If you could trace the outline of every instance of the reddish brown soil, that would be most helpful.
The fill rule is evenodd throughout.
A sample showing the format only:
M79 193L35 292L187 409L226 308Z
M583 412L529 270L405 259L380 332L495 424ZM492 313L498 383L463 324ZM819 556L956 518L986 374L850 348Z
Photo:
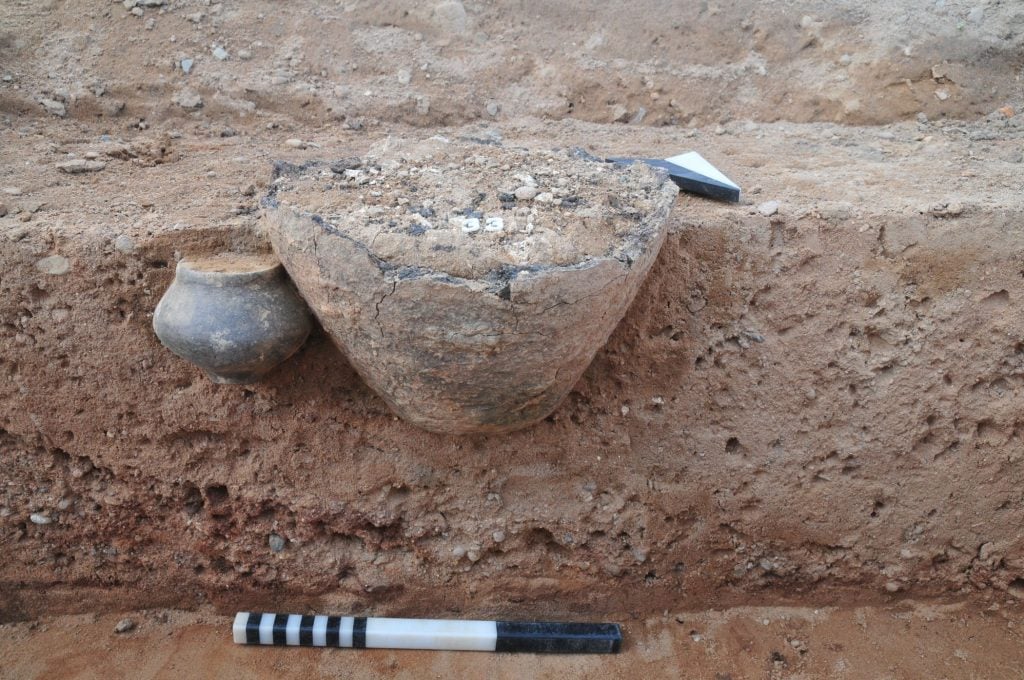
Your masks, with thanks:
M1018 3L914 3L693 3L667 18L659 3L554 4L529 12L511 1L468 6L466 24L446 22L417 3L246 2L233 5L177 0L134 17L119 2L42 0L0 6L0 577L0 621L155 607L309 609L401 615L630 616L637 622L669 610L754 605L887 605L904 598L967 601L993 664L974 673L996 678L1016 652L974 607L1012 607L1024 594L1024 314L1021 55L1022 17ZM451 437L425 433L395 418L319 330L299 353L257 386L218 386L158 345L150 317L180 258L267 250L258 203L274 162L359 156L390 138L420 140L436 135L538 146L581 146L606 155L668 155L695 148L745 188L736 207L680 196L664 248L626 318L552 418L507 436ZM870 671L901 677L948 675L954 627L936 637L921 628L925 659L913 659L897 630L880 625L858 648ZM757 637L748 654L739 635L724 657L763 674L774 643ZM56 638L35 637L19 664L56 656ZM57 164L94 155L103 169L70 175ZM669 625L651 647L692 651ZM199 623L170 629L174 641L207 634ZM297 652L311 664L347 661ZM285 538L284 551L270 551L270 534ZM215 59L211 45L225 45L229 59ZM710 663L704 676L733 672Z
M1019 236L1022 198L1013 154L1022 134L1014 119L995 124L891 127L886 138L866 129L775 124L696 138L708 155L765 198L781 198L780 213L766 218L752 205L724 206L689 197L679 198L662 253L627 317L562 406L545 423L504 437L449 437L426 433L397 420L320 333L262 383L247 387L219 386L159 346L149 317L178 257L258 247L259 213L229 214L256 201L235 188L266 182L270 157L337 157L365 142L365 133L323 131L320 150L283 151L274 135L258 127L238 137L171 140L178 161L148 167L115 159L99 174L67 178L53 171L48 147L31 155L19 133L7 130L0 152L24 192L15 205L45 207L3 219L4 438L5 616L117 606L192 606L213 598L223 607L316 605L422 615L443 612L558 614L658 610L667 599L679 606L790 601L872 601L893 596L986 593L1005 601L1022 593L1020 398L1024 383ZM624 138L617 129L581 123L526 123L505 127L507 136L529 144L552 137L618 152L650 153L673 145L672 131L645 127ZM68 129L58 148L82 154L94 145ZM38 261L57 254L68 259L67 274L46 274ZM288 541L280 554L267 547L271 532ZM976 143L967 134L992 131L1002 138ZM130 253L113 247L119 233L135 245ZM53 523L34 525L31 513L44 513Z
M625 646L617 656L554 656L385 650L326 650L237 646L230 641L230 617L165 610L131 613L137 629L125 634L114 634L114 626L124 615L68 616L0 627L0 655L4 677L85 680L208 678L411 678L585 678L591 680L634 680L683 678L712 680L841 678L845 680L914 680L922 678L1018 678L1024 661L1021 613L956 605L930 605L907 603L894 607L831 608L744 608L629 620L624 626Z

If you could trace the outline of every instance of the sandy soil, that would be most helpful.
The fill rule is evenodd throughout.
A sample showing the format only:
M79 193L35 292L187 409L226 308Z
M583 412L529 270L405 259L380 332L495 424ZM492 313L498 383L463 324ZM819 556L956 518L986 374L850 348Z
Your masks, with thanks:
M64 104L65 115L86 120L116 118L154 122L200 107L212 116L234 118L273 111L301 126L332 121L359 128L394 122L431 126L530 116L658 125L709 125L744 120L877 124L910 118L921 112L931 117L978 117L1021 97L1019 77L1024 17L1019 3L951 0L929 3L906 0L865 4L855 0L672 2L641 0L625 5L591 0L569 3L521 3L508 0L465 4L461 12L444 2L349 0L334 3L292 2L286 12L274 1L223 3L206 0L171 0L133 15L120 3L106 0L19 0L5 3L0 34L0 74L12 77L0 85L0 110L18 114L60 112L60 106L43 107L41 99ZM179 66L184 59L193 60L187 76ZM224 61L213 55L216 47L225 49Z
M64 678L68 680L114 680L122 678L275 678L283 676L309 678L571 678L606 679L685 678L714 680L831 678L877 680L983 678L1020 678L1024 658L1021 614L996 608L981 610L965 605L929 605L906 602L894 607L830 608L740 608L721 611L683 612L625 622L623 652L614 656L552 656L383 650L318 650L234 646L230 638L231 617L167 610L154 610L117 615L66 616L0 627L0 656L4 678ZM115 624L128 617L137 627L128 633L114 633Z

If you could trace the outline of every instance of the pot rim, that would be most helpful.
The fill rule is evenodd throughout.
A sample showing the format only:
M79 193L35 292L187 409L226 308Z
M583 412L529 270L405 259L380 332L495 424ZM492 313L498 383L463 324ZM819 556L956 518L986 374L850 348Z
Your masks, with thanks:
M176 268L176 279L189 283L223 286L239 286L261 281L272 281L282 276L284 272L283 264L271 254L252 254L225 253L215 256L180 260ZM222 260L226 263L222 268L216 269L205 268L218 261Z
M484 285L486 289L496 293L521 274L534 275L584 271L605 262L617 262L627 269L631 269L633 262L657 241L662 233L668 231L667 220L674 206L679 190L666 171L655 168L662 180L659 189L667 199L664 205L644 216L639 223L640 228L634 230L611 251L566 264L538 263L504 265L476 277L458 276L443 270L421 265L396 265L378 256L371 246L349 234L319 214L298 206L281 204L277 197L278 186L272 181L267 192L259 201L264 214L289 213L294 217L311 221L321 233L341 238L352 243L369 257L383 274L402 279L427 279L459 285ZM327 160L310 160L300 165L277 160L274 164L273 179L283 176L330 165ZM655 216L664 211L660 219Z

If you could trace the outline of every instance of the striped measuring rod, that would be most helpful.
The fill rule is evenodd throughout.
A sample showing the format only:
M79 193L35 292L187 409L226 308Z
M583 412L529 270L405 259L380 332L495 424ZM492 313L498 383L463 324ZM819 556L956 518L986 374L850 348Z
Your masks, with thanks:
M511 622L503 621L408 619L238 612L233 623L233 638L237 644L256 645L443 650L551 653L616 653L620 651L622 637L620 625L612 623Z

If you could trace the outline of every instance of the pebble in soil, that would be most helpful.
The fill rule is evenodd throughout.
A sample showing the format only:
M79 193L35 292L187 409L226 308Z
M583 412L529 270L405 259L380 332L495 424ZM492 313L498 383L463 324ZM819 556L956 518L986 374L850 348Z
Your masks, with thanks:
M121 620L115 625L114 632L118 634L123 634L132 631L136 626L135 622L131 618L126 618Z

